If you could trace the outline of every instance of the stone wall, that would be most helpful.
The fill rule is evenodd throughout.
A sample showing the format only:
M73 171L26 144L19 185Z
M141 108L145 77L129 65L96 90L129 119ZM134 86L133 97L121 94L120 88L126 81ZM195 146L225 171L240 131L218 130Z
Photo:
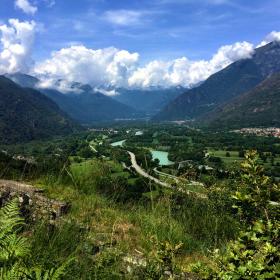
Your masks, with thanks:
M35 187L31 185L26 184L8 180L0 180L0 208L8 202L15 198L18 198L20 204L20 208L21 212L27 221L31 222L42 219L48 220L52 224L55 220L68 212L70 208L70 204L61 201L53 200L48 198L44 195L44 191Z

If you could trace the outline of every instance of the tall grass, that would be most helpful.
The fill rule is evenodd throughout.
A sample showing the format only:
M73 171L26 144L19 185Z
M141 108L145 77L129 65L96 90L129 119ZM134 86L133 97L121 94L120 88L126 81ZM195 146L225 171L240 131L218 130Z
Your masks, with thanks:
M122 180L114 180L103 181L103 189L98 185L100 178L110 175L110 169L103 161L91 161L90 165L76 164L63 170L57 174L47 174L36 180L34 184L42 186L50 197L71 202L71 212L66 216L54 227L39 224L33 231L32 238L32 257L29 262L40 263L47 268L63 262L67 257L74 256L76 260L69 270L66 279L123 279L123 269L122 258L127 255L133 255L136 251L145 253L153 250L153 239L175 245L182 243L179 258L183 259L194 254L205 254L210 248L223 246L229 239L233 238L237 230L238 226L232 217L224 210L221 204L219 209L208 199L203 199L196 197L181 195L170 192L159 192L158 196L151 199L137 199L126 201L118 199L123 187L109 184L122 184ZM107 188L114 192L108 196Z

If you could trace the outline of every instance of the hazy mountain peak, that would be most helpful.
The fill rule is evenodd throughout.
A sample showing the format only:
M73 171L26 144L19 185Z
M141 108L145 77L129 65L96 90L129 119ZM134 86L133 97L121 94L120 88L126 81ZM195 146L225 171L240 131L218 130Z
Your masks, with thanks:
M16 73L9 74L5 74L5 76L13 81L17 84L18 84L23 87L34 88L39 84L40 80L37 78L33 76L19 72L14 72Z

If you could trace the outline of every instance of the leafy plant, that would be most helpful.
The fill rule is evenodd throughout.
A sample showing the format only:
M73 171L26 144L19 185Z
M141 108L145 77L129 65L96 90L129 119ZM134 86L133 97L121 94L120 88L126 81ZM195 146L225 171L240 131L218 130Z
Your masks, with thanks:
M238 240L231 242L228 247L225 254L217 258L218 264L218 271L217 275L218 279L279 279L280 275L280 248L279 244L280 230L280 223L278 222L273 223L269 222L257 221L244 232L241 232Z
M181 273L182 272L180 268L176 262L176 257L179 251L183 244L181 243L174 245L166 241L161 243L154 235L150 240L151 242L152 248L150 252L146 254L139 258L133 257L127 257L126 260L129 263L128 270L133 277L133 279L170 279L180 279Z
M280 236L279 207L279 203L271 203L272 193L274 197L278 197L279 191L279 186L271 183L268 177L263 175L263 169L257 163L257 153L253 151L246 154L244 163L242 165L243 173L242 178L242 182L234 196L236 202L233 207L238 209L238 213L242 220L246 222L246 230L240 232L238 239L229 243L224 253L216 250L214 254L214 263L213 267L205 266L200 263L193 266L193 271L199 273L201 278L206 279L280 279L280 244L279 240Z
M27 272L27 271L22 262L22 258L23 258L29 254L29 245L27 239L23 237L18 234L24 224L24 220L19 216L19 212L17 202L14 200L4 207L0 209L0 265L1 276L4 280L6 275L12 278L23 274Z
M24 219L20 216L18 204L17 200L13 200L0 209L0 279L19 279L23 280L27 279L38 280L44 279L45 280L57 280L62 278L65 274L67 268L73 259L70 259L57 268L52 268L47 270L39 266L31 267L28 266L26 260L31 255L29 239L21 235L24 224Z
M242 172L242 181L233 197L237 203L232 207L236 208L241 219L242 220L249 224L259 219L264 219L268 221L270 218L274 218L277 213L271 203L273 197L279 197L279 187L271 182L269 177L264 175L264 170L262 166L258 165L257 160L258 160L258 156L256 151L252 151L245 154L245 161L241 164Z

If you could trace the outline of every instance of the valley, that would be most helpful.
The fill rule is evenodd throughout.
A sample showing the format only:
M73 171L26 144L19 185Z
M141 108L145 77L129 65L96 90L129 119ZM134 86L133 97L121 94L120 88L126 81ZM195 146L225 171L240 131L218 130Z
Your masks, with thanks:
M212 250L222 250L238 237L242 230L249 230L242 216L235 210L236 200L253 210L256 216L262 215L262 206L252 206L246 199L265 204L273 220L278 221L280 173L280 147L279 128L269 126L278 122L278 109L261 110L261 115L253 118L253 122L246 122L244 116L244 127L237 121L234 102L227 105L233 112L227 115L228 119L233 115L233 121L226 121L226 117L218 118L221 112L213 111L199 122L194 120L168 121L161 122L141 116L127 120L120 118L130 112L136 114L134 110L109 98L93 92L90 87L76 85L87 91L79 94L66 94L50 91L41 91L21 87L3 76L0 80L0 104L6 113L2 117L0 152L0 177L8 187L8 198L18 193L9 190L9 186L22 182L44 194L44 200L67 206L67 211L60 216L60 210L42 209L42 219L35 219L37 201L33 206L28 193L19 193L20 209L26 224L25 231L30 232L29 245L33 253L28 262L28 266L38 262L47 271L55 265L63 265L71 255L75 263L67 264L70 270L65 273L67 279L86 279L84 275L101 279L129 279L158 279L167 271L182 279L199 279L204 268L209 270L207 278L218 273L212 265ZM260 102L267 102L266 91L276 103L279 91L277 74L261 84L254 90L236 99L251 102L250 96L258 94ZM268 189L264 193L253 194L263 198L251 198L250 191L242 197L240 186L246 190L254 186ZM7 122L7 118L17 111L20 103L22 113L16 122ZM0 186L0 200L7 196L7 189ZM104 118L107 109L117 114ZM30 111L30 118L25 119L25 114ZM268 117L273 111L273 123ZM25 76L17 75L22 78L21 82L26 81ZM32 101L25 99L37 95ZM273 239L273 246L278 247L277 242ZM273 266L269 271L275 271ZM214 122L221 124L217 127Z
M139 1L87 0L1 0L0 5L0 280L271 280L280 279L280 61L279 0L260 1L220 0L143 0Z
M111 273L127 273L125 267L130 265L126 258L154 262L153 258L149 259L149 252L159 250L158 245L168 239L168 246L175 246L180 242L184 242L176 256L176 262L186 275L190 275L190 263L207 259L207 248L224 246L230 238L234 238L242 226L239 222L237 216L233 216L226 202L236 187L235 183L239 179L240 164L245 161L245 150L256 149L259 153L258 163L275 184L280 181L280 139L276 137L248 135L234 132L215 133L210 131L204 132L185 125L170 124L134 125L121 123L100 129L96 128L71 136L15 145L2 145L0 156L2 167L1 178L24 181L43 189L48 197L68 202L71 206L68 214L63 218L55 231L49 235L48 239L41 239L40 228L36 229L33 258L41 258L45 267L51 263L38 246L47 246L49 253L57 252L55 262L69 254L75 255L80 267L75 269L74 279L80 275L96 273L110 278ZM71 239L71 244L61 251L64 241ZM139 272L137 266L133 273L147 273L144 266ZM98 265L104 259L110 259L110 264ZM88 249L78 248L83 243ZM81 233L79 229L86 228Z

